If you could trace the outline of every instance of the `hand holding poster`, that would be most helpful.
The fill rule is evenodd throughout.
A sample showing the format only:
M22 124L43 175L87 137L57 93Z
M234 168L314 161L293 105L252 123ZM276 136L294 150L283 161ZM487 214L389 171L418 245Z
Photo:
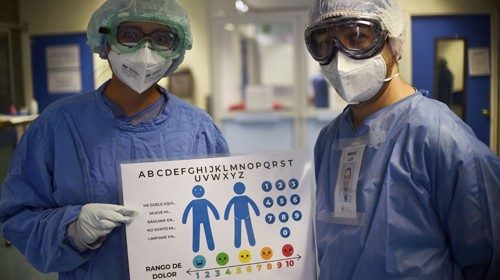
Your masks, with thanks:
M126 229L130 279L205 279L209 278L240 279L315 279L316 272L314 244L312 225L313 190L312 165L307 152L301 151L190 160L121 164L123 204L138 209L140 214Z

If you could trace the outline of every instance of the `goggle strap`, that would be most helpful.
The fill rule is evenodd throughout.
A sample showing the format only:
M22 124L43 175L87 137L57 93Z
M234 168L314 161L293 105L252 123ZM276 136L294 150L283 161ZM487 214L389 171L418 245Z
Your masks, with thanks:
M111 32L111 30L109 28L105 27L100 27L98 31L98 33L103 34L110 34Z

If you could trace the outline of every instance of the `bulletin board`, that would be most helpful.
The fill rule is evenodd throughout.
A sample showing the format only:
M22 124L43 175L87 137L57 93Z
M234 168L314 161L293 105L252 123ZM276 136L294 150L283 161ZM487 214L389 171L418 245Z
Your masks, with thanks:
M62 98L94 89L94 77L93 56L90 48L86 43L86 33L79 34L31 36L31 56L34 96L39 105L39 110L42 111L50 104Z

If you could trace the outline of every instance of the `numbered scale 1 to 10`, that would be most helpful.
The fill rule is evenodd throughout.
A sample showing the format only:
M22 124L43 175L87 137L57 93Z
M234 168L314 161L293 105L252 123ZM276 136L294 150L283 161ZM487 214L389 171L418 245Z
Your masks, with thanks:
M259 262L237 265L227 266L223 267L202 269L192 270L191 268L185 273L196 276L196 279L203 279L212 277L220 277L226 275L241 274L244 272L248 273L257 272L264 270L270 270L274 269L273 263L277 264L276 265L276 269L280 269L292 267L295 265L295 262L300 260L301 256L297 254L295 257L286 258L282 259Z

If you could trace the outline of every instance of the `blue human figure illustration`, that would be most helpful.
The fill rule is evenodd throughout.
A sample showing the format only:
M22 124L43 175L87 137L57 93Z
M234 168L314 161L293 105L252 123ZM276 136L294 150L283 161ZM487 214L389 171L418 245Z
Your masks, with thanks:
M201 198L205 193L204 189L201 185L197 185L192 188L192 193L194 197L198 198L191 201L187 206L183 214L182 221L183 224L186 224L189 213L192 208L193 212L193 239L192 248L193 252L198 252L200 245L200 225L203 224L207 244L209 250L213 251L215 248L209 217L208 210L209 208L211 210L216 220L219 220L219 214L213 204L206 199Z
M256 243L250 217L249 204L255 212L256 216L260 215L259 209L254 201L246 195L242 195L245 191L245 184L239 182L234 185L233 189L237 196L234 196L229 202L225 210L224 215L224 219L228 220L230 211L234 204L235 230L235 235L234 244L237 249L241 246L241 226L242 220L244 220L248 237L249 242L251 246L254 246Z

